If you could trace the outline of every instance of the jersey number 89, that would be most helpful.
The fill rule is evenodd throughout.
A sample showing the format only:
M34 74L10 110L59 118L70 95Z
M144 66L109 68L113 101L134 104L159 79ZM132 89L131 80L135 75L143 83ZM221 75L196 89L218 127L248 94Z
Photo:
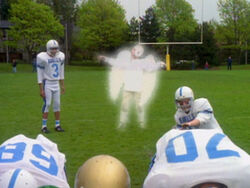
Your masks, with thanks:
M31 156L30 154L26 155L33 159L28 160L33 166L49 174L54 175L56 176L58 172L58 167L54 158L54 157L47 152L45 150L41 145L37 144L33 144L32 147ZM26 147L26 143L22 142L17 142L19 143L10 144L0 147L0 164L3 163L12 163L17 162L23 160L24 154Z

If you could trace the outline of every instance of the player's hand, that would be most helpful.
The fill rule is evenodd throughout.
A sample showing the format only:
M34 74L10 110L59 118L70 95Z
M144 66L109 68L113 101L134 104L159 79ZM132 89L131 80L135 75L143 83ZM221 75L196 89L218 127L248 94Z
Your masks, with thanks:
M65 87L61 87L61 94L65 94Z
M40 96L43 98L45 98L45 94L44 90L40 90Z
M98 60L101 61L105 61L106 57L101 55L99 57L98 55Z
M161 68L166 68L166 64L165 63L161 61L160 64Z
M180 126L182 126L182 130L188 129L190 127L190 123L188 122L186 123L184 123Z

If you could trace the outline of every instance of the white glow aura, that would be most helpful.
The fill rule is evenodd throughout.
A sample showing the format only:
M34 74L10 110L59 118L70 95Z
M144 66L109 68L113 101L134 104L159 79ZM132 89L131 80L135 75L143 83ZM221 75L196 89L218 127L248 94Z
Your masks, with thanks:
M157 69L155 67L161 62L157 62L157 56L152 53L148 51L139 59L133 60L131 48L123 48L117 53L118 54L108 58L112 63L110 70L108 74L108 90L110 98L113 102L117 102L118 98L119 100L123 94L121 95L125 90L130 92L128 88L133 88L135 93L140 93L140 100L137 105L139 104L140 108L142 108L145 113L144 118L145 123L146 121L146 111L147 107L154 95L157 88L158 78L158 74L159 65ZM129 111L131 110L132 105L128 105L130 106Z

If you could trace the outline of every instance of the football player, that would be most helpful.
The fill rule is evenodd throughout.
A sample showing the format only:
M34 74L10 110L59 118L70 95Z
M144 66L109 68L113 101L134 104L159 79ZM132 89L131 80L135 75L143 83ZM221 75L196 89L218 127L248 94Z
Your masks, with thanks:
M183 87L178 88L175 93L175 101L177 109L177 110L175 114L176 128L183 129L198 129L196 128L205 129L212 129L216 128L222 130L220 126L214 116L212 107L211 106L209 102L206 98L202 98L194 99L194 95L192 89L186 86L181 86Z
M111 156L107 155L99 155L94 157L93 157L86 161L79 169L76 175L74 188L130 188L130 179L129 174L125 166L117 159Z
M157 142L156 147L156 154L152 161L150 170L144 182L143 188L165 188L169 187L178 188L228 188L238 187L243 188L248 188L250 184L250 156L244 151L233 143L227 136L217 129L196 129L186 130L172 129L161 137Z
M162 62L156 62L153 56L149 56L146 58L140 58L144 52L144 48L140 45L136 45L129 51L123 51L118 54L117 58L111 58L103 56L99 56L99 59L104 61L116 69L123 70L118 72L118 77L112 79L115 80L119 79L122 80L120 84L123 84L123 88L122 101L120 116L120 122L118 128L124 128L128 120L128 116L130 103L134 98L136 104L139 122L141 127L144 128L145 124L145 105L147 101L144 96L149 96L152 94L153 88L152 86L146 88L151 88L143 91L146 84L150 84L145 82L145 72L153 72L166 65ZM121 86L119 85L117 94L119 94ZM123 55L121 58L118 56ZM117 81L114 82L117 84ZM149 95L146 93L150 93Z
M23 135L18 135L11 138L7 140L2 144L0 146L0 182L1 188L35 188L44 186L53 187L69 188L69 183L68 185L64 167L66 162L64 154L59 152L56 144L49 140L41 134L35 139L28 138Z
M55 118L55 130L59 132L64 132L60 125L60 90L62 94L65 92L64 81L64 64L65 56L63 52L59 51L59 46L57 40L48 40L46 47L48 52L42 52L37 55L37 70L38 82L40 90L40 96L44 99L44 104L42 110L43 115L42 116L42 126L41 131L44 133L49 133L47 126L48 112L53 98L53 107Z

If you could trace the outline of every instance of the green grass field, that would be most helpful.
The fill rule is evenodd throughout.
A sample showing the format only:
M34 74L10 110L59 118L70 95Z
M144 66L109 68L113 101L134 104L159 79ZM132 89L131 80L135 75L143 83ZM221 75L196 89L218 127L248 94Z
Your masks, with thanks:
M162 71L160 74L160 83L154 98L149 106L147 127L144 131L138 127L135 115L132 114L132 119L125 131L121 132L116 130L116 126L119 113L119 105L114 105L109 99L107 89L107 70L104 68L79 67L75 66L67 66L65 76L66 93L61 98L61 124L66 131L65 133L58 133L53 130L54 126L54 118L51 112L49 116L48 127L52 132L46 136L53 141L57 143L60 151L66 154L67 161L66 165L69 182L73 188L74 177L78 168L84 161L93 156L100 154L108 154L118 158L126 165L131 176L132 188L141 188L144 178L146 177L150 160L154 153L156 141L167 131L174 125L174 115L175 111L174 94L175 90L180 86L185 85L190 86L194 91L196 97L204 97L208 98L214 110L215 115L225 132L236 144L249 153L250 153L250 97L250 70L238 70L228 71L224 70L208 71L174 71L168 72ZM36 79L36 74L31 72L32 68L31 65L18 65L16 74L11 73L11 66L6 64L0 64L0 143L13 136L19 134L23 134L34 139L40 133L41 123L41 114L42 100L39 95L39 91Z

